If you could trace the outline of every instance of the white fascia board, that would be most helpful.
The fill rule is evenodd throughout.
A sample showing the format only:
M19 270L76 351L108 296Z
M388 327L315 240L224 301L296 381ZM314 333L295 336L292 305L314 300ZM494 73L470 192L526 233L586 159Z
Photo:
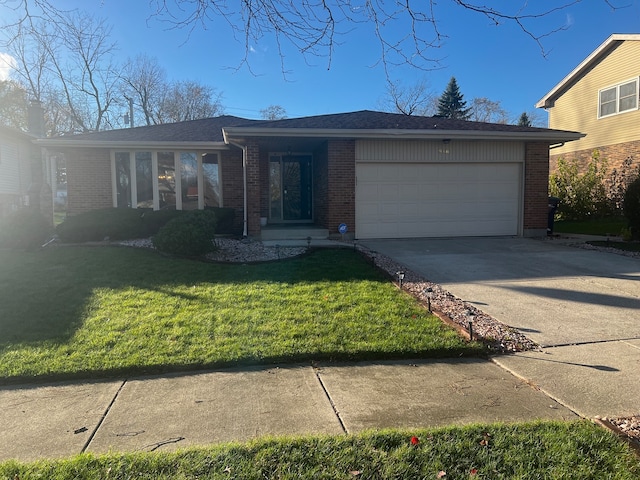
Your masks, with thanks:
M63 139L57 138L55 139L39 139L34 142L41 146L51 148L67 148L71 147L80 148L107 148L114 149L123 148L139 150L144 149L148 149L157 150L161 149L170 150L180 149L205 150L229 150L229 145L223 142L174 142L152 141L99 141L83 140Z
M375 130L341 129L263 128L243 128L226 128L223 132L226 143L236 139L241 139L249 137L282 137L333 138L374 139L412 139L435 140L449 139L464 140L492 140L515 141L549 141L556 142L577 140L585 136L583 133L557 130L525 132L491 131L456 130L415 130L395 129Z
M550 91L541 99L535 104L535 108L548 108L553 106L550 101L556 94L575 78L588 68L593 63L601 57L606 50L610 47L613 42L629 41L640 40L640 34L612 34L595 50L563 79Z

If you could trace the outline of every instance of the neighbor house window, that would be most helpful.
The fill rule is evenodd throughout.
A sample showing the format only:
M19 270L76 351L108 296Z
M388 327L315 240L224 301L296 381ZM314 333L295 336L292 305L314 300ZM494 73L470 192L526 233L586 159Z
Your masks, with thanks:
M599 91L599 117L604 117L638 109L638 79L631 80Z
M112 153L113 202L115 207L126 208L179 209L188 210L222 206L222 194L220 185L219 154L214 152L178 151L117 151Z

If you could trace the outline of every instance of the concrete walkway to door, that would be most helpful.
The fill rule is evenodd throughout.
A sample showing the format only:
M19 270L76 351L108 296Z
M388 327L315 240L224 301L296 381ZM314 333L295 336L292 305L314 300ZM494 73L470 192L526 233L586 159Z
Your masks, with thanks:
M390 257L500 321L519 330L542 347L542 352L528 352L495 357L494 362L537 386L547 394L585 417L606 416L610 417L640 415L640 259L574 247L560 241L502 237L494 238L409 239L405 240L370 240L362 242L366 247Z

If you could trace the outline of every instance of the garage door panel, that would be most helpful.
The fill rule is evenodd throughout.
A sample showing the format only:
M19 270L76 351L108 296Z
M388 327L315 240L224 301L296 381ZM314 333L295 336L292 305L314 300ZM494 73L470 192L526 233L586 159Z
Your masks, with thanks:
M456 236L517 235L519 230L521 187L521 165L517 163L511 164L399 164L387 165L359 163L357 167L356 218L356 231L359 238L394 238Z

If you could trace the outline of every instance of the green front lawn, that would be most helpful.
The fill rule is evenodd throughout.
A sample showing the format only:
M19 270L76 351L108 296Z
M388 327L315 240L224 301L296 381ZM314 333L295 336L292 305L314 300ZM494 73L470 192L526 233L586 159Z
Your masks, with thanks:
M89 378L127 373L154 373L238 364L327 360L433 357L483 354L483 345L467 343L393 284L353 250L320 250L300 258L253 265L223 265L163 256L148 250L112 247L56 247L34 252L0 251L0 380L51 377Z
M514 425L479 425L428 430L402 431L391 430L344 436L257 440L246 444L221 445L172 453L147 453L113 454L101 456L83 455L64 460L49 460L26 464L7 462L0 464L0 479L107 479L112 480L137 478L178 480L183 479L364 479L371 480L402 479L485 480L518 479L632 480L640 477L640 462L629 447L609 432L587 421L571 422L542 422Z

